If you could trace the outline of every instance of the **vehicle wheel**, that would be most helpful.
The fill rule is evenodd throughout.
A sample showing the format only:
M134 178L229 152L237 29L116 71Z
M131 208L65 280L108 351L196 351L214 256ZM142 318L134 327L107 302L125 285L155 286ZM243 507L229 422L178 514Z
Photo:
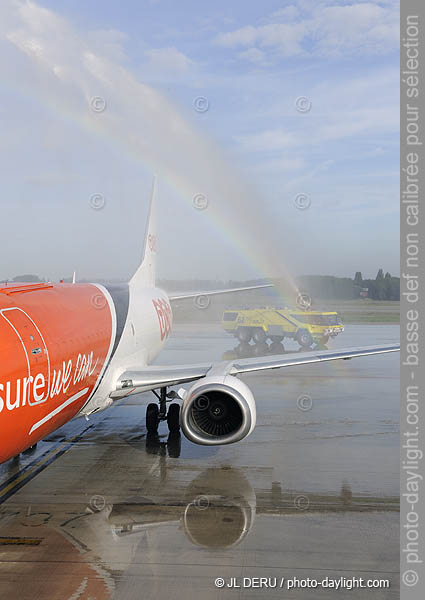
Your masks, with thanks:
M280 354L284 353L284 347L282 343L278 342L272 342L269 349L271 354Z
M283 341L284 337L283 335L274 335L270 336L270 338L273 343L279 343Z
M324 346L328 343L329 339L329 336L327 335L322 337L319 340L319 345Z
M149 434L156 433L158 429L159 419L158 414L159 416L159 409L158 405L154 403L150 403L147 407L146 414L146 427Z
M305 329L300 329L297 333L297 340L300 345L304 348L310 348L313 342L313 339L309 331Z
M168 407L167 420L168 426L170 433L175 433L179 432L180 428L180 407L178 403L173 403Z
M264 343L259 343L254 346L253 348L254 352L254 356L262 356L266 355L269 351L269 347L267 343L263 342Z
M251 328L247 327L239 327L237 330L236 337L242 342L247 342L247 343L251 340L252 334Z
M235 350L238 358L247 358L252 356L253 352L253 346L250 344L246 342L242 342L237 346Z
M263 344L266 340L266 334L263 329L259 328L256 328L253 333L253 339L255 343L259 344Z

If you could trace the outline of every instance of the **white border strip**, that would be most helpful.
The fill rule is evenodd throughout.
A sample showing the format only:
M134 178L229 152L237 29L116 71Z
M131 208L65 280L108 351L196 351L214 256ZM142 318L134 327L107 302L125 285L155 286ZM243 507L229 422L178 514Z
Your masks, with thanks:
M39 421L33 425L29 433L29 435L45 423L51 419L60 412L68 406L86 394L89 388L87 387L68 399L50 413L44 417Z

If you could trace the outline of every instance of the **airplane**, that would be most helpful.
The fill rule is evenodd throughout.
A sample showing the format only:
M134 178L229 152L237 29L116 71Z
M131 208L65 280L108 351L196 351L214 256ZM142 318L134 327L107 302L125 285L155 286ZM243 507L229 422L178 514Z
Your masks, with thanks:
M127 285L122 286L79 283L42 283L2 285L0 289L0 464L20 454L75 417L89 415L106 408L119 399L133 394L152 391L158 400L148 404L146 412L147 433L156 433L160 421L167 421L170 432L177 433L181 430L191 442L206 445L218 445L239 442L253 431L256 421L256 407L253 395L249 388L238 376L245 373L399 351L399 346L391 345L307 352L187 365L151 366L166 342L172 327L172 303L184 299L206 297L217 294L256 289L269 286L255 286L171 295L156 287L156 219L157 183L154 179L141 263ZM177 392L168 388L189 383L189 389L180 388Z

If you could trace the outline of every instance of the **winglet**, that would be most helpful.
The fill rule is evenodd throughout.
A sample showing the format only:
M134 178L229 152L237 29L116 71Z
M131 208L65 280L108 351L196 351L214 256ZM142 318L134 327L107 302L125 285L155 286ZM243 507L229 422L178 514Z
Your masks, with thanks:
M142 259L140 264L130 281L130 285L135 286L154 287L156 278L156 247L157 243L156 232L156 212L157 190L157 177L154 175L151 199L146 227L143 251Z

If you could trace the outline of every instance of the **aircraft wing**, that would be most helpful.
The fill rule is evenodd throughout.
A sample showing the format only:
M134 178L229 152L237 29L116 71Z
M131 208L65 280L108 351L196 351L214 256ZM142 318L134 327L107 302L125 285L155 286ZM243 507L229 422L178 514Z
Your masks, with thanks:
M202 363L193 365L173 366L150 366L145 369L125 371L118 379L116 386L116 390L112 392L111 397L120 397L124 395L146 391L154 389L182 384L197 380L209 375L237 375L245 373L308 364L339 360L345 360L357 357L396 352L400 350L400 345L383 345L333 350L298 352L282 355L274 355L256 358L238 359L214 363Z
M274 284L266 284L262 285L259 285L243 287L223 289L219 290L210 290L186 293L176 294L172 295L171 293L169 296L170 301L175 301L194 298L204 297L208 297L214 295L218 295L231 293L245 291L260 289L269 288L274 286Z

